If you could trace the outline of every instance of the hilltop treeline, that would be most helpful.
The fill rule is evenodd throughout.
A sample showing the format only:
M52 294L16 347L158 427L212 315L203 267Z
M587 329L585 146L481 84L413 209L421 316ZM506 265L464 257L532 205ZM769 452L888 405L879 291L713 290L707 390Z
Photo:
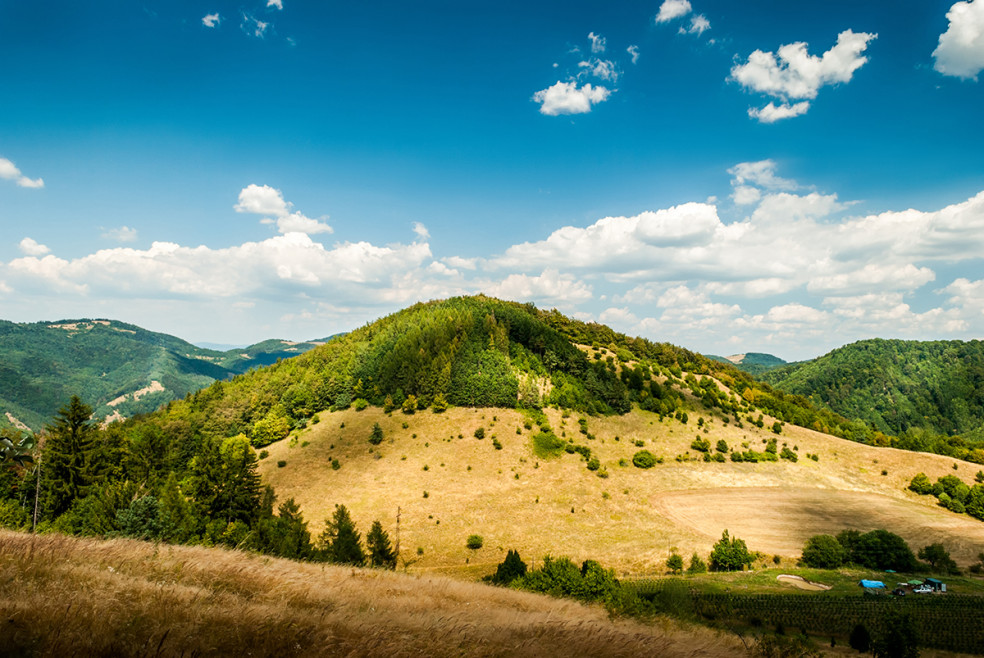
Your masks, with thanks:
M602 325L572 320L555 311L478 296L418 304L372 323L305 354L203 389L140 421L158 427L173 440L194 445L200 436L223 437L245 434L257 448L283 438L295 427L305 425L318 411L372 405L412 412L429 408L439 412L449 405L539 408L546 404L593 414L627 413L634 404L664 416L694 405L691 395L740 423L741 414L759 409L784 421L859 441L877 442L878 436L863 423L850 421L830 411L814 408L805 398L777 391L736 369L675 346L624 336ZM714 380L731 389L724 391Z

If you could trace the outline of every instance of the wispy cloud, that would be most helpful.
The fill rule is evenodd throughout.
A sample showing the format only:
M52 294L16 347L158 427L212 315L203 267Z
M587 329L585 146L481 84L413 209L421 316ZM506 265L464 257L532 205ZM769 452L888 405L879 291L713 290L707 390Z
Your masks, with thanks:
M44 182L42 178L31 179L23 175L21 171L8 159L0 157L0 179L11 180L15 182L18 186L26 188L44 188Z

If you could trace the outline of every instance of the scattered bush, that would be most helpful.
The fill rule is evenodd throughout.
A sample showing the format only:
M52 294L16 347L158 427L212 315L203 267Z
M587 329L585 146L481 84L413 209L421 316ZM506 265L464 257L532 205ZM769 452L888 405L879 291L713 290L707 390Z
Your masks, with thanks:
M482 548L484 544L484 540L481 535L473 534L468 537L466 541L466 547L472 550L477 550Z
M287 461L285 460L279 460L277 463L278 468L282 468L286 466L287 465Z
M634 454L632 461L637 468L647 469L654 467L657 463L656 458L653 454L646 450L641 450Z
M480 440L485 438L485 428L483 427L478 427L474 432L474 436L476 439L480 439Z
M542 431L532 436L533 453L539 458L544 459L560 456L565 448L571 444L566 444L552 432L548 431Z
M382 429L378 422L374 424L372 429L371 434L368 440L370 444L374 445L378 445L382 442L384 438L384 434Z

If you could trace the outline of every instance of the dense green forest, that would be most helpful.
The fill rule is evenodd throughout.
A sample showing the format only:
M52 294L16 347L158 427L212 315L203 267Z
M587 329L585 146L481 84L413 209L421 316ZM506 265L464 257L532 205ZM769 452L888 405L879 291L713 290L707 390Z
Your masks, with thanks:
M872 339L848 345L812 361L788 365L763 374L761 378L779 389L806 397L815 404L849 418L860 419L882 433L893 435L892 445L902 448L946 454L984 464L984 341L934 341L930 342Z
M739 356L742 358L733 360L735 357L727 357L712 355L705 355L710 359L724 363L729 363L733 365L738 369L753 375L758 376L765 372L788 364L787 362L771 354L750 352Z
M108 320L66 320L58 322L23 324L0 321L0 427L11 427L15 424L6 414L36 431L52 418L57 409L72 395L79 395L94 407L96 416L101 418L118 413L125 417L153 411L170 400L184 397L188 393L256 367L270 365L279 359L291 357L315 347L315 342L294 344L278 340L269 340L246 348L222 352L200 348L172 336L148 331L134 325Z

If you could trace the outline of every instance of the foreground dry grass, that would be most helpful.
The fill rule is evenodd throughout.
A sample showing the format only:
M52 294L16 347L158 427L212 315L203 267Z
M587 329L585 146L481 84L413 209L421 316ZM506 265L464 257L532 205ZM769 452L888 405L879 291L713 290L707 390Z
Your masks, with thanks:
M449 579L299 563L219 549L161 546L129 540L98 541L53 535L36 536L0 530L0 654L53 656L210 655L452 656L734 656L744 651L737 639L701 627L685 628L664 619L655 624L610 620L601 608Z

